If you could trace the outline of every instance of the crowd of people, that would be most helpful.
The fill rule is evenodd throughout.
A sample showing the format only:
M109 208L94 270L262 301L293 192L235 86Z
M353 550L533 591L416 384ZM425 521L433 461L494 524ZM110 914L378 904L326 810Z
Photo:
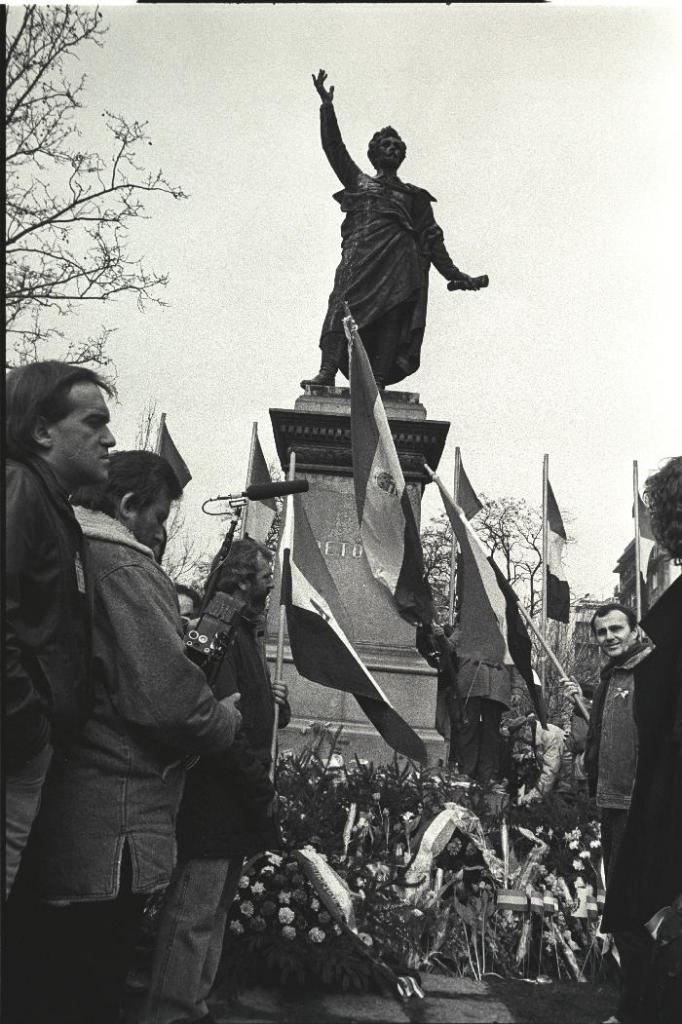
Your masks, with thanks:
M218 972L227 915L247 856L280 846L273 767L277 727L288 724L287 687L270 679L263 643L263 617L272 582L272 553L249 537L234 542L227 556L214 562L204 595L173 583L162 569L168 514L183 491L170 465L155 452L112 450L108 383L92 369L52 360L12 369L6 382L6 570L4 714L5 784L5 972L3 1020L10 1024L115 1024L148 897L165 890L140 1024L211 1024L208 1000ZM600 812L607 890L604 927L614 934L625 980L614 1021L674 1023L682 1007L682 588L680 577L639 624L630 608L613 602L597 609L591 625L605 660L586 732L541 722L524 707L525 682L506 666L456 658L456 631L418 638L421 651L440 671L439 727L449 735L452 762L483 785L513 779L517 803L535 803L584 783ZM646 494L658 543L674 558L682 558L682 458L673 458L647 481ZM229 613L229 644L209 663L188 650L187 633L202 618L208 593L219 593ZM575 680L563 679L567 702L580 693Z
M177 589L159 564L171 503L182 495L175 473L164 459L150 451L109 452L116 442L109 428L109 385L91 369L47 360L12 370L7 377L7 457L6 672L5 679L6 947L3 1021L30 1024L104 1024L118 1021L123 987L148 896L169 886L143 1019L150 1022L211 1021L205 999L215 979L226 915L246 855L279 846L275 791L270 772L275 702L280 705L279 725L287 724L286 687L270 685L260 626L272 580L271 552L248 538L235 542L212 584L230 600L234 611L232 642L212 679L187 654ZM198 594L182 592L186 622L196 615Z

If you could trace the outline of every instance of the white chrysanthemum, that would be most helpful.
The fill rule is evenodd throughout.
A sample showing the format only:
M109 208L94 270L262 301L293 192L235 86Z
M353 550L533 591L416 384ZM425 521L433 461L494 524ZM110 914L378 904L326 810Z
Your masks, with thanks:
M292 893L287 891L283 891L278 894L278 899L281 904L289 904L291 897Z
M319 943L323 942L326 937L324 930L314 927L308 931L308 936L311 941L315 943Z
M249 901L245 901L240 904L240 911L244 916L248 917L252 917L254 913L254 908L253 904Z
M290 941L294 940L296 937L296 932L295 928L291 927L290 925L286 925L281 929L283 937Z
M232 920L229 925L230 930L235 934L239 935L244 933L244 928L242 924L237 920Z
M579 857L583 859L589 859L590 855L589 851L585 850L581 850L579 854Z
M569 849L576 850L578 849L579 845L579 843L577 839L572 839L568 844Z
M281 855L271 852L267 854L268 863L278 866L282 865L283 858Z
M320 903L319 902L316 898L312 898L310 901L310 908L314 911L318 911L320 907Z
M265 890L265 886L260 882L255 882L252 886L252 891L254 895L261 895Z
M577 858L573 860L572 865L575 870L581 870L583 866L582 862L581 860Z
M245 875L240 877L239 882L239 889L244 890L249 888L250 882L249 877Z
M278 917L279 921L283 924L290 924L294 921L295 916L294 912L288 907L283 907L279 910Z
M595 839L590 841L590 848L595 849L601 848L601 844L599 840Z

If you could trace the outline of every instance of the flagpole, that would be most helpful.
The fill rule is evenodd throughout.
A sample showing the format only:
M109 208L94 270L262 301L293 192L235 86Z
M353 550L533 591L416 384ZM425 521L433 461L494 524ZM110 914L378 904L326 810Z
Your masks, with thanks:
M275 669L275 683L282 683L284 642L284 636L286 620L286 607L283 597L282 579L280 577L280 602L277 647ZM274 781L276 764L277 738L279 719L279 704L275 702L273 731L271 747L270 779ZM296 454L292 452L290 456L288 480L293 481L295 477ZM289 506L294 497L290 494L285 500L286 505L285 514L282 520L282 530L286 521L285 517L289 511ZM290 538L290 551L293 550L293 534Z
M637 460L633 460L633 499L635 538L635 584L636 612L637 620L640 620L642 612L641 569L640 532L639 505L638 464Z
M160 454L161 450L161 444L166 418L166 413L162 412L160 417L159 428L158 426L156 445L154 450L156 454Z
M257 421L253 421L252 427L249 456L247 467L247 472L245 484L245 489L249 487L251 480L253 469L253 465L257 435ZM240 539L244 538L246 534L246 530L249 507L248 501L242 511L240 534Z
M545 651L549 650L546 642L548 601L547 599L548 559L548 454L544 454L543 459L542 504L543 525L542 530L542 579L541 634L539 638ZM541 661L541 671L540 675L542 686L543 696L545 695L546 683L546 659L544 656Z
M569 678L565 670L542 634L523 605L519 601L517 606L520 613L525 622L530 626L543 648L546 654L562 677ZM585 721L589 721L589 712L581 697L576 696L572 698L579 713Z
M455 586L457 566L457 543L454 531L452 531L450 578L449 591L449 608L448 619L451 626L454 626L455 611ZM458 445L455 450L455 459L453 485L453 495L455 503L459 504L459 487L461 464L461 450Z

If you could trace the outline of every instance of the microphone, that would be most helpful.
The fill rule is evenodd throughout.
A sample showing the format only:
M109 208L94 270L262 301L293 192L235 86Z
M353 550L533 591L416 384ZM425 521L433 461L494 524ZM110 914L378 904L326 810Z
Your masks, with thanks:
M283 497L290 494L308 492L310 483L306 480L297 480L273 482L266 484L252 484L242 492L221 496L210 500L219 501L226 501L244 498L251 500L264 500L279 497Z

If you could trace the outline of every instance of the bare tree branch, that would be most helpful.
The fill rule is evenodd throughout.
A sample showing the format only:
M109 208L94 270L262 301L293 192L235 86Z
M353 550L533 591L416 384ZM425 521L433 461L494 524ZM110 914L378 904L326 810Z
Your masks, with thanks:
M159 192L180 200L187 197L180 187L169 183L162 170L148 171L138 156L141 147L152 146L147 123L105 110L101 116L114 145L111 158L80 149L77 118L86 76L69 81L68 69L82 47L93 44L101 48L106 31L99 8L59 7L30 7L8 11L6 53L6 269L6 322L11 344L9 362L24 361L32 351L37 359L44 344L60 338L60 332L42 325L42 314L73 313L82 302L105 301L126 293L134 295L141 310L147 302L163 304L156 293L168 283L168 276L147 267L143 260L128 254L128 231L134 220L146 217L143 198ZM101 349L86 343L74 349L77 362L96 358Z

